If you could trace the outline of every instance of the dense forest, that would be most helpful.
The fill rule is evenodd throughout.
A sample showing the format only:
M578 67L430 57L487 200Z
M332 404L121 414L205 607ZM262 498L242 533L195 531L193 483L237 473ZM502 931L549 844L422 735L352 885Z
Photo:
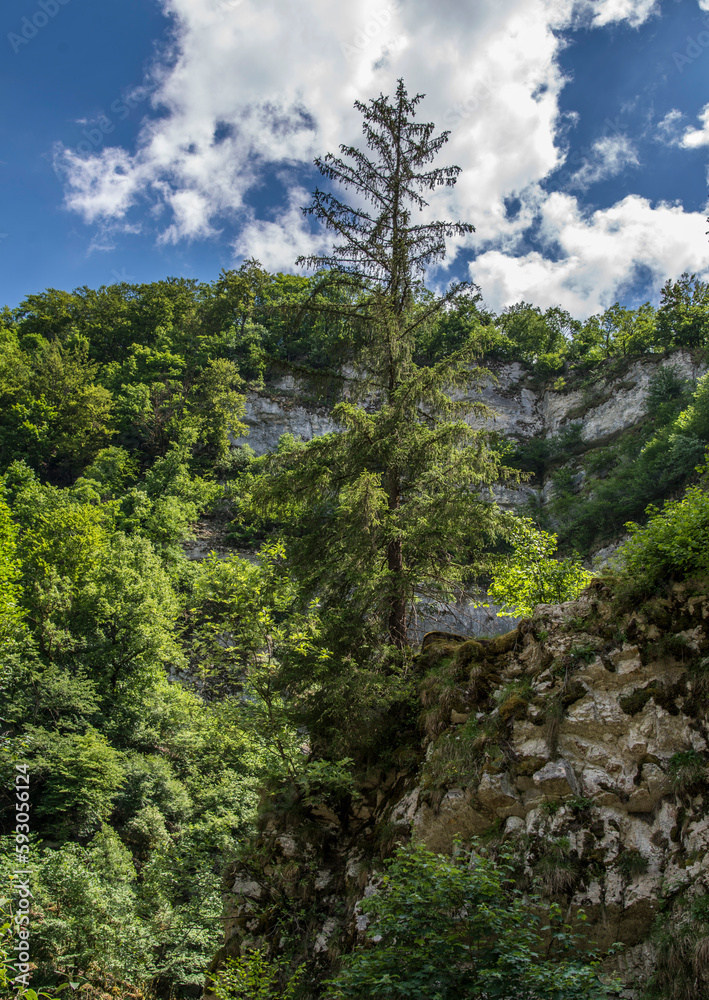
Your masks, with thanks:
M0 316L0 603L2 719L0 870L6 907L16 862L14 777L19 766L30 776L31 823L21 856L32 881L32 986L56 990L66 984L88 996L197 997L222 936L221 871L247 849L262 812L350 794L355 777L391 761L388 732L395 721L413 766L420 760L419 685L406 626L412 605L480 585L518 609L573 594L588 580L578 561L633 520L644 523L648 504L677 501L632 534L624 570L648 594L681 574L706 572L707 514L701 467L709 440L709 382L690 385L666 366L653 379L647 415L635 433L583 454L584 478L568 462L582 451L577 424L552 440L508 441L492 430L472 431L449 389L480 382L489 366L513 361L557 392L596 386L639 356L685 350L703 358L709 344L709 286L690 274L665 284L658 307L612 308L581 323L564 311L522 303L493 315L474 287L456 286L442 301L417 280L400 289L402 309L393 311L370 274L357 281L338 261L321 260L312 275L269 274L253 259L207 284L184 279L32 294ZM285 438L276 454L260 458L232 441L242 436L245 395L268 386L286 372L296 373L311 399L332 407L344 431L307 444ZM489 486L548 475L554 490L546 506L505 515L491 500ZM264 986L247 993L238 969L218 987L228 997L297 996L303 972L284 987L284 965L255 966ZM228 521L232 556L189 560L184 549L201 519ZM485 885L510 947L526 918L518 902L504 909L505 880L491 861ZM370 958L371 968L349 966L336 995L356 997L386 969ZM452 863L438 875L469 903L485 892ZM594 996L583 968L568 965L568 990L559 997ZM423 880L426 856L398 859L400 879ZM382 899L378 916L386 928L396 917L396 894ZM535 560L536 588L522 590L529 558ZM676 553L676 533L696 540ZM534 964L540 991L548 973ZM556 534L563 560L554 559Z

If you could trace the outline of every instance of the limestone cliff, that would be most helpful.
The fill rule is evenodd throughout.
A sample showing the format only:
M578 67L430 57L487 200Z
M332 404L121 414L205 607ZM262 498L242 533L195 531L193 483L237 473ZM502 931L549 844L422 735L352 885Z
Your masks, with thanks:
M582 423L582 440L589 445L601 443L627 430L639 422L645 414L649 386L652 375L661 367L674 367L681 376L693 381L707 371L706 362L696 360L688 351L676 351L668 355L648 355L632 360L615 359L605 367L600 367L593 382L580 386L567 385L556 376L545 380L534 379L520 363L489 363L489 374L479 386L471 387L468 397L472 403L484 401L496 415L490 425L513 439L524 440L537 436L552 437L573 421ZM249 445L258 456L274 450L281 435L287 433L306 440L337 429L325 402L312 397L305 382L286 377L262 390L249 392L244 420L249 434L234 443ZM471 416L470 423L481 425Z
M709 832L707 772L707 693L709 689L709 598L689 583L634 610L621 607L598 582L575 602L560 606L543 606L504 637L458 641L442 634L429 636L414 663L420 677L421 743L391 732L393 768L367 773L353 798L305 800L301 793L287 787L265 804L258 844L229 873L226 944L218 959L262 943L274 953L296 942L296 954L308 961L312 983L333 971L341 954L354 946L366 925L357 901L376 889L377 873L396 842L414 835L436 851L450 851L454 837L483 837L488 846L505 843L517 854L520 878L537 879L546 894L560 902L571 920L581 907L589 917L584 934L604 950L617 941L626 948L610 961L626 980L628 997L638 996L654 974L660 977L658 996L696 998L709 996Z

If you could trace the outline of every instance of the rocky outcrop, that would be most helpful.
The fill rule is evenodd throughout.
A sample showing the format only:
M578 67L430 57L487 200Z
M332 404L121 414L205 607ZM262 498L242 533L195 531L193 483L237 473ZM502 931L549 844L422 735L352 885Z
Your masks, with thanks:
M689 597L685 589L614 621L615 610L598 585L578 601L559 607L539 607L534 620L518 627L512 651L482 667L496 677L482 704L462 686L461 700L471 699L467 717L458 710L454 722L432 740L420 787L426 789L426 768L435 774L437 757L450 754L450 742L467 743L473 766L470 780L458 789L447 789L443 797L421 795L411 818L413 833L435 850L451 850L453 835L499 830L500 837L518 845L530 876L536 874L550 895L562 898L569 912L586 911L588 936L604 950L617 941L627 946L617 965L629 980L647 980L658 962L650 936L660 907L704 897L709 890L709 828L706 771L708 729L704 711L705 653L709 647L709 599L702 594ZM492 700L498 703L491 713L475 711Z
M313 403L307 404L291 397L276 394L272 395L265 392L250 392L247 397L245 413L242 419L248 430L247 435L234 441L235 445L247 444L259 456L275 450L282 435L288 433L305 441L339 429L330 416L326 407Z
M544 383L530 378L528 371L520 363L490 363L491 376L458 397L471 401L471 426L490 426L514 439L523 440L537 436L552 437L574 422L582 424L581 439L589 445L605 441L637 424L644 417L650 380L660 367L673 367L683 377L693 381L706 372L706 364L696 362L688 351L678 351L668 356L648 355L627 363L599 372L600 380L580 388L560 386L556 376ZM275 449L282 434L288 433L305 440L339 429L332 420L327 406L315 400L308 401L308 391L305 384L288 376L263 391L248 393L244 420L249 433L234 444L248 444L259 456ZM473 404L484 402L495 414L491 421L484 421L472 415Z
M363 895L375 890L381 861L396 841L413 836L435 851L450 852L455 838L484 836L488 847L505 844L517 857L519 879L538 883L572 920L581 908L586 913L585 936L603 950L620 941L625 950L609 962L625 977L629 995L653 973L662 974L664 952L654 929L660 908L688 942L689 954L702 954L704 901L709 900L709 803L706 701L709 684L709 597L685 585L638 608L624 610L596 583L577 601L561 606L542 606L507 635L487 640L460 641L438 634L419 656L424 733L419 764L410 751L408 766L370 776L351 801L272 812L265 820L253 867L237 866L232 876L225 954L272 938L273 919L283 920L283 907L310 913L301 950L325 976L342 953L360 940L364 924L357 905Z

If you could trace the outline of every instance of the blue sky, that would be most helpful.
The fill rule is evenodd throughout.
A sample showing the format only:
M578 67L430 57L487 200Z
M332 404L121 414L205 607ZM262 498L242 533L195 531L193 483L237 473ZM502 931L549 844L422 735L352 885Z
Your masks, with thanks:
M411 90L428 94L421 113L452 133L441 162L456 162L464 169L456 189L435 196L430 217L472 220L478 232L450 248L449 270L430 275L435 284L453 275L473 278L495 310L522 299L544 306L560 304L582 317L620 300L632 304L657 297L663 281L688 269L709 279L707 175L709 156L709 0L353 0L345 6L330 0L60 0L5 0L1 18L2 146L0 153L0 302L15 306L26 295L46 287L71 288L183 275L208 280L252 254L272 270L294 270L297 255L327 246L327 236L312 229L299 213L317 180L312 157L358 139L360 123L351 103L391 90L400 74Z

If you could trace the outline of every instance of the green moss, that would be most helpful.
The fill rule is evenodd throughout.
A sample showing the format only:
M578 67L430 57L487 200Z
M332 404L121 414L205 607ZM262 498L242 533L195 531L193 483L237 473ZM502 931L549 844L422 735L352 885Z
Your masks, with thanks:
M528 699L523 698L518 694L513 694L502 703L499 708L500 717L506 722L512 719L521 719L526 715L528 704Z
M486 653L486 649L484 645L476 640L470 639L461 644L457 649L456 654L456 660L462 669L468 669L470 665L483 659Z
M524 758L516 767L516 771L517 775L530 777L544 766L547 761L545 757L537 756L532 756L534 757Z
M673 790L679 793L691 791L706 783L707 777L707 767L704 758L695 750L691 749L674 754L669 763L669 773Z
M424 790L472 784L477 783L486 753L486 740L475 720L471 718L463 725L446 731L437 739L429 756L423 767L421 777L421 785Z
M586 696L587 692L582 683L578 681L571 681L563 687L561 695L561 701L564 706L568 706Z
M511 652L517 645L520 639L520 633L518 627L510 632L497 636L490 640L486 651L488 655L496 656Z
M429 646L434 645L438 646L443 645L448 645L456 648L457 644L464 643L467 641L467 637L453 633L438 631L432 631L425 634L421 643L421 651L423 652L427 650Z
M621 852L616 860L616 866L625 882L630 883L634 878L647 872L649 866L649 862L640 852L635 849L626 849Z
M631 716L635 715L642 711L651 698L655 695L658 686L656 682L652 682L643 688L635 689L629 694L624 696L619 699L620 706L624 713Z

